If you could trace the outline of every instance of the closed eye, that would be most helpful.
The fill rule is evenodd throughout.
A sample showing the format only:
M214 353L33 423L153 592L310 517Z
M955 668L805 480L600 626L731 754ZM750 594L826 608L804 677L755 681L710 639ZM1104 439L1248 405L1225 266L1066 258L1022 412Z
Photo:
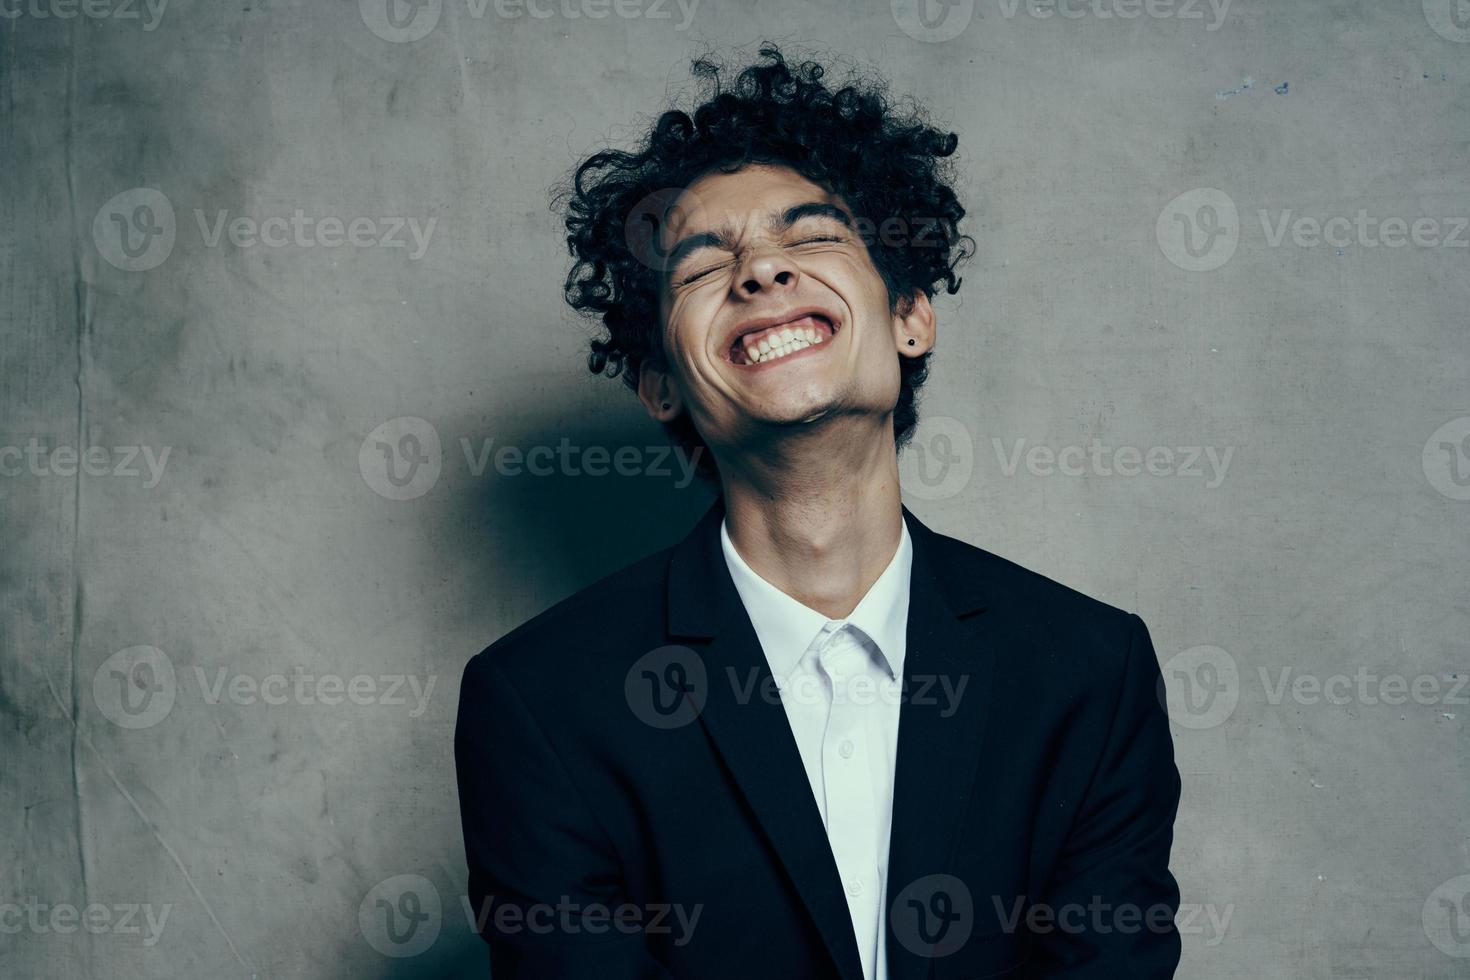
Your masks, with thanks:
M678 280L674 282L674 287L682 287L693 283L711 274L728 265L728 263L721 263L701 270Z
M692 284L725 267L730 264L726 262L716 264L674 281L672 285L677 288ZM790 243L791 247L812 244L844 243L846 240L843 236L826 234L824 235L812 235Z

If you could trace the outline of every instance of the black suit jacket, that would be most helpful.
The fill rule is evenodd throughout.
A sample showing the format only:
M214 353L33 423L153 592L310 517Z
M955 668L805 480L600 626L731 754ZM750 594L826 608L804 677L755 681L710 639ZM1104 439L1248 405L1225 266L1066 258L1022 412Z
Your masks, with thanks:
M753 628L726 568L718 535L724 507L717 502L682 543L639 561L552 607L474 657L464 672L455 745L470 894L497 980L532 978L744 980L861 980L859 957L841 882L798 750ZM890 980L996 977L1157 978L1172 976L1181 951L1173 921L1179 891L1167 867L1180 786L1154 652L1143 621L923 525L905 508L914 550L894 793L885 929Z

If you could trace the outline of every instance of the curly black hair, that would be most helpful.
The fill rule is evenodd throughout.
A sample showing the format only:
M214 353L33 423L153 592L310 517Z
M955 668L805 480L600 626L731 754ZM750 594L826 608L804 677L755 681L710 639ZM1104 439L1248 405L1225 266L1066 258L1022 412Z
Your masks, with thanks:
M846 201L896 309L921 290L931 298L940 286L953 295L962 283L954 269L974 251L974 241L956 228L965 213L950 183L957 135L931 126L925 113L911 102L890 103L883 81L853 77L836 90L823 83L824 66L812 60L789 64L776 46L767 44L759 50L761 60L742 69L727 86L722 68L705 57L692 62L693 74L710 88L705 100L689 113L676 108L663 112L633 153L606 148L578 165L561 197L573 265L563 286L567 303L585 316L600 317L607 335L592 340L587 363L592 372L622 378L635 391L643 364L664 368L659 302L663 271L655 235L676 192L713 171L733 172L749 164L783 165ZM917 391L927 378L929 353L916 358L899 356L903 385L892 415L896 446L902 450L917 425ZM717 477L714 460L684 412L665 427L676 446L698 451L698 472L709 483Z

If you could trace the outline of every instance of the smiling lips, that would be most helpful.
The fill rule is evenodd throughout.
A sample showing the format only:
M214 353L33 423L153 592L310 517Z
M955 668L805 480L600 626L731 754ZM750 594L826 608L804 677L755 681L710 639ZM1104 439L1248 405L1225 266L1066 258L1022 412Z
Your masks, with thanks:
M729 357L733 363L745 366L764 365L787 357L830 340L836 334L836 327L824 314L808 313L771 326L749 330L737 336L730 348Z

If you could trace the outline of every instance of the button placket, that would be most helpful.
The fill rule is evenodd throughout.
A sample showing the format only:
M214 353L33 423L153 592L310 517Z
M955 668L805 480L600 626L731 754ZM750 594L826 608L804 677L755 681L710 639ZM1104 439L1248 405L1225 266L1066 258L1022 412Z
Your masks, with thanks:
M826 772L826 810L828 835L847 898L850 914L859 935L866 935L868 926L880 916L879 874L873 859L877 835L875 802L869 771L868 747L861 705L855 704L845 689L853 677L863 670L865 652L845 628L828 639L817 660L832 685L833 699L823 740L822 755ZM865 973L870 973L873 950L862 949Z

